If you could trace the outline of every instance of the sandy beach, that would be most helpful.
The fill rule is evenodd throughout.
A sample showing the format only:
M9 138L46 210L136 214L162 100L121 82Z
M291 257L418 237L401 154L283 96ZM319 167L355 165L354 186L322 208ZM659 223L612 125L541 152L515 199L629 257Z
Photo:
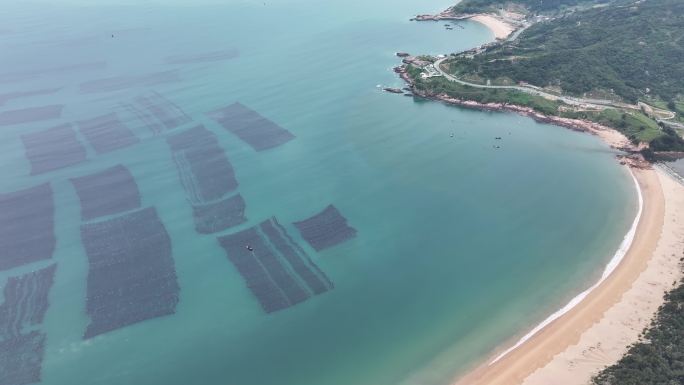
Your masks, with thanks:
M469 19L478 22L484 25L492 31L497 39L504 39L508 37L515 29L515 27L498 17L494 15L490 14L478 14L471 17Z
M453 383L457 385L512 385L516 384L535 385L587 384L590 377L602 368L615 362L623 355L629 345L637 340L640 333L649 323L658 306L663 302L663 295L682 276L679 263L684 247L684 223L678 221L684 214L684 187L663 171L656 169L632 169L641 190L643 199L643 209L632 244L621 262L609 277L591 292L578 304L562 316L549 324L521 345L492 364L494 360L514 344L503 347L480 366Z

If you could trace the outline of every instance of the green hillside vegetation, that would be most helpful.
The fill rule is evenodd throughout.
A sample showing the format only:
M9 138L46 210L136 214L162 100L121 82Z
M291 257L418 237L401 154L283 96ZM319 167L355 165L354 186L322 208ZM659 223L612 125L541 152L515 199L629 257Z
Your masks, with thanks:
M541 12L561 9L564 7L574 6L584 4L597 3L597 0L517 0L513 3L523 6L530 11ZM503 0L465 0L454 7L454 11L461 13L476 13L502 7L511 2Z
M640 112L636 111L625 112L614 108L608 108L602 111L573 111L562 103L519 91L504 89L490 89L473 87L449 81L443 77L436 77L424 79L419 76L422 71L418 68L408 65L408 72L414 81L414 85L416 89L429 95L445 94L453 98L475 101L481 103L494 103L509 104L529 107L545 115L569 118L590 120L617 129L622 132L634 142L650 142L654 151L684 151L684 140L675 134L671 137L670 130L663 130L656 122Z
M631 346L627 354L614 365L608 367L598 374L592 381L594 385L675 385L684 384L684 282L666 296L666 302L659 310L651 326L646 331L641 341Z
M608 99L634 104L640 101L678 113L673 122L684 122L684 0L610 0L601 6L568 11L563 14L556 12L556 18L534 24L514 40L492 44L474 54L472 50L454 55L442 64L453 75L473 83L499 85L512 85L522 82L545 88L548 92L568 94L587 98ZM548 115L589 120L615 128L624 133L634 142L648 142L653 151L684 151L684 141L680 133L659 123L638 109L616 106L598 111L577 111L569 106L516 90L469 87L440 77L423 79L418 76L420 69L410 69L416 88L430 95L445 93L456 98L481 102L497 102L527 106ZM532 7L550 7L567 6L582 3L587 5L590 1L575 0L539 1L520 0L506 5L515 4ZM493 0L466 0L458 6L503 4Z
M538 86L557 86L567 93L578 95L591 91L611 90L618 97L630 102L646 98L657 98L668 101L676 99L684 87L684 2L680 0L650 0L622 5L615 5L574 12L550 21L536 24L521 34L517 40L493 47L472 58L462 57L455 59L452 67L456 73L476 75L488 79L507 78L516 82L522 81Z

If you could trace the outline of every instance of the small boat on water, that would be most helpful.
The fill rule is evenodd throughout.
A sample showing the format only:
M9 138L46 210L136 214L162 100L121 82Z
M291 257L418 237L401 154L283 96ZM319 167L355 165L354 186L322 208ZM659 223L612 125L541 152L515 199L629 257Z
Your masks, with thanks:
M400 89L398 88L394 88L386 87L388 88L383 88L384 91L392 93L401 94L404 92Z

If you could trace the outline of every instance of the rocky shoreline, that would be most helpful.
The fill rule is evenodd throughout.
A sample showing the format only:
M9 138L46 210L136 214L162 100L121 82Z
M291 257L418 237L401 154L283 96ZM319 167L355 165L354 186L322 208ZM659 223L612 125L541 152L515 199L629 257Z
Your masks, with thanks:
M410 21L430 21L451 20L460 20L467 19L473 15L461 15L455 14L451 8L434 15L428 14L424 14L418 15L410 19Z
M650 169L651 165L639 152L643 148L632 143L623 135L614 129L588 120L574 119L545 115L529 107L505 103L481 103L474 101L450 97L446 94L432 94L416 89L413 81L406 71L405 66L395 67L395 72L407 83L414 97L438 101L467 108L489 111L501 111L512 112L529 117L540 123L548 123L564 127L575 131L588 133L598 136L612 147L626 153L616 156L621 164L640 169Z

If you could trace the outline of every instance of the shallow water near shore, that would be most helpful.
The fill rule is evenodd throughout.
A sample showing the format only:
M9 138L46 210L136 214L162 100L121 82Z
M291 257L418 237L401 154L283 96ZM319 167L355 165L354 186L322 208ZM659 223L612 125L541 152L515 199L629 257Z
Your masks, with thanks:
M468 20L450 31L440 23L414 23L407 20L415 14L439 11L451 4L443 1L298 1L236 2L100 3L96 7L76 1L5 5L2 16L0 80L1 94L55 88L56 92L11 99L0 107L0 112L64 103L62 118L0 127L0 192L9 192L50 181L54 190L57 272L42 330L47 334L41 378L44 384L347 385L443 385L503 342L521 334L596 280L618 246L636 213L636 196L630 175L613 160L614 152L596 138L512 114L467 110L382 92L378 86L404 87L391 68L398 63L395 51L438 54L468 49L493 39L486 27ZM20 135L116 111L140 94L154 90L182 108L194 122L164 135L201 123L216 135L232 164L246 208L247 223L219 234L230 234L275 216L334 283L334 289L286 310L265 315L213 235L198 235L166 141L137 126L134 118L125 121L142 141L134 146L99 156L89 147L87 162L32 177ZM176 313L82 340L89 319L85 309L88 262L80 237L80 203L69 180L119 164L127 166L139 186L143 207L154 206L170 236L180 292ZM243 103L293 133L297 139L259 153L205 115L235 102ZM355 238L319 253L306 245L292 223L310 216L333 203L357 231ZM82 83L111 77L132 76L171 71L175 81L136 85L106 92L83 92ZM0 272L0 280L50 264L42 261ZM198 60L203 52L238 52L238 56L215 61ZM195 57L195 62L166 64L169 57ZM83 69L64 69L88 63Z

